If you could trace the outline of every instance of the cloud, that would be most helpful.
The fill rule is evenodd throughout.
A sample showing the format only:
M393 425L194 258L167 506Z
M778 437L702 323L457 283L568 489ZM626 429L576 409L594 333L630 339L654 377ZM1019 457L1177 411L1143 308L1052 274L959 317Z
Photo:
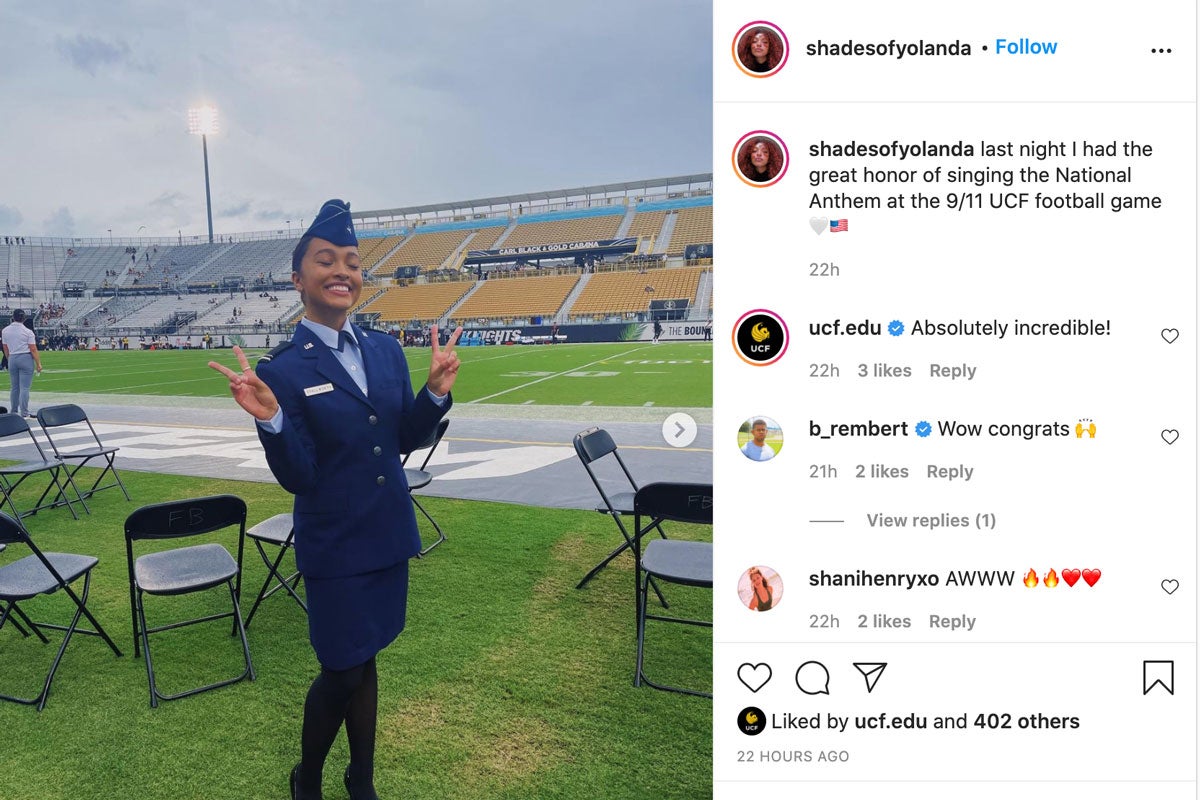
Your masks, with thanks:
M164 192L153 200L149 201L148 205L152 208L163 211L174 211L179 209L183 201L187 199L182 193L176 191L174 192Z
M61 36L57 37L55 44L59 53L76 68L94 77L99 69L110 66L123 66L142 72L153 72L153 66L135 60L128 42L120 39L109 41L93 36L78 34L72 39L67 39Z
M75 233L75 221L73 215L66 206L62 206L52 213L43 223L43 229L47 235L69 237Z
M219 218L238 217L246 215L251 210L251 203L246 201L236 206L228 206L217 211L214 216Z
M0 204L0 229L6 233L17 230L23 219L22 215L18 209L6 205Z

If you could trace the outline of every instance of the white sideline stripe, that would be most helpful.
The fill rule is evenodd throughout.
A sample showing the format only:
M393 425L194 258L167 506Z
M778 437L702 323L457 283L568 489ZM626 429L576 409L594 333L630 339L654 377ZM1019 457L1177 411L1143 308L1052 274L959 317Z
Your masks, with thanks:
M549 380L569 374L597 364L603 363L611 359L618 358L651 347L651 344L614 355L609 355L583 365L573 367L564 371L531 381L527 383L470 401L468 404L475 404Z

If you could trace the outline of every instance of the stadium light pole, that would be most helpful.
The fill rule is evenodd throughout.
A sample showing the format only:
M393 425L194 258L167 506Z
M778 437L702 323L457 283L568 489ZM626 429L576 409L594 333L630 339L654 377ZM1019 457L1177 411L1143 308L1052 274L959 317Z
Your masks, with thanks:
M207 135L219 133L218 112L214 106L208 105L188 109L189 134L201 136L203 149L208 232L208 243L213 243L213 231L211 205L211 199L207 147Z

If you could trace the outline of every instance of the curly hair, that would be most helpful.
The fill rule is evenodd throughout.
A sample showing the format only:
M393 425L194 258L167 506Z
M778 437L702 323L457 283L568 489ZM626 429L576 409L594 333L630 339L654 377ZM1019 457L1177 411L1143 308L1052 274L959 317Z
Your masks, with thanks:
M784 167L783 151L777 143L768 137L756 136L745 142L739 150L737 162L739 170L747 179L755 181L758 174L751 160L751 151L757 144L762 143L766 145L769 155L766 176L762 182L773 180L780 174Z
M755 36L760 33L765 35L769 44L766 62L768 71L776 69L784 57L784 49L782 39L775 31L765 27L758 26L752 28L743 35L738 45L738 58L745 67L753 70L756 62L751 50L751 43Z

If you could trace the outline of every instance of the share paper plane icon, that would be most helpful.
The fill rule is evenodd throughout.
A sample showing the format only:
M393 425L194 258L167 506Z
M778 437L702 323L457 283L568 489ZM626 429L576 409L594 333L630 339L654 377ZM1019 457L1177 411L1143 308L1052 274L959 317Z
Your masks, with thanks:
M853 665L865 679L868 693L872 692L887 665L887 662L855 662Z

